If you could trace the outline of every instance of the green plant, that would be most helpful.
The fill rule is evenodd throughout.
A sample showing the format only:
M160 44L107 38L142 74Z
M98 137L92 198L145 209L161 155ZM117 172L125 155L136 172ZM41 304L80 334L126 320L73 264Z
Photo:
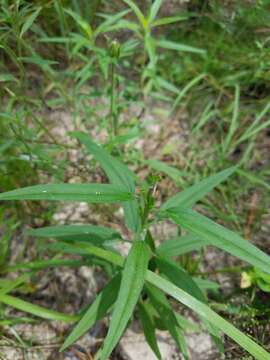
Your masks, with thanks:
M163 0L155 0L150 6L146 16L133 0L123 0L123 2L127 4L137 18L137 22L120 18L113 28L113 30L118 30L122 29L129 30L134 33L139 40L139 44L143 47L141 63L143 69L141 78L144 91L148 94L151 92L152 88L165 89L176 94L180 95L181 93L174 85L159 75L157 66L159 58L158 49L175 50L173 51L195 53L201 55L205 54L204 50L199 48L190 46L182 43L170 41L163 38L157 38L156 34L157 28L189 19L188 18L188 14L183 14L169 17L157 18L160 9L163 3Z
M126 259L119 254L113 246L114 242L124 241L119 233L112 229L92 225L62 226L47 227L30 231L31 235L45 238L55 238L56 242L46 246L52 251L82 255L82 260L52 259L26 264L17 264L13 269L28 269L32 272L41 268L69 263L74 266L95 263L99 261L113 265L112 278L91 304L86 312L76 315L66 315L34 305L8 294L27 279L28 273L22 275L13 282L0 286L0 302L34 315L49 319L78 322L61 347L62 351L73 343L98 320L102 318L112 310L112 316L107 336L102 347L96 355L96 359L107 359L121 337L132 315L137 309L147 341L159 360L161 357L155 334L155 328L167 329L187 359L188 355L183 333L190 324L172 308L169 297L178 301L198 314L205 327L211 334L220 350L223 351L220 332L224 332L258 360L270 360L270 354L239 330L212 310L202 289L202 282L190 275L172 259L169 244L173 241L174 254L188 252L199 247L215 246L245 261L270 275L270 259L266 254L233 232L191 209L199 200L235 171L235 167L227 169L200 182L168 199L161 207L157 208L155 202L156 177L149 177L147 181L140 181L122 162L108 154L103 148L93 142L86 134L77 132L71 135L83 143L91 154L99 161L111 184L71 184L37 185L0 194L0 200L51 200L86 201L94 203L121 203L124 208L126 226L132 231L132 241L130 250ZM186 236L179 237L178 241L170 240L158 247L151 233L150 225L164 219L170 219L189 233L189 239L194 245L184 249L187 245Z
M253 285L255 285L259 287L262 291L266 292L270 292L270 278L269 274L265 273L259 269L255 268L247 272L242 272L241 277L241 288L248 288Z

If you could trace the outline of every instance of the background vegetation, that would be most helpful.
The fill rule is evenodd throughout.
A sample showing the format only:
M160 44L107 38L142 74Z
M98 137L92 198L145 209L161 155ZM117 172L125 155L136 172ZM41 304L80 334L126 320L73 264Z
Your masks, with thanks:
M268 1L215 1L163 2L160 9L151 5L151 1L74 1L70 0L16 1L0 0L0 90L1 94L0 125L0 192L40 183L83 182L105 182L105 176L97 163L85 153L75 138L70 136L71 131L85 131L96 141L103 144L108 152L123 159L138 176L153 186L157 183L156 198L160 201L207 176L214 174L232 165L240 165L233 176L200 202L198 209L220 223L234 230L269 254L269 238L270 223L269 212L270 144L269 95L270 35L269 30L270 10ZM213 307L245 331L250 331L252 336L269 350L269 305L270 279L264 277L255 269L223 257L218 251L212 258L203 252L179 256L179 262L190 273L221 282L220 275L228 275L230 285L228 290L222 282L219 291L210 291L210 300ZM113 226L125 232L123 218L117 207L94 205L88 208L67 206L61 209L53 203L25 201L21 203L1 203L0 218L0 263L2 274L0 285L6 285L13 277L16 264L46 259L48 251L42 242L37 244L25 231L29 227L35 228L54 223L67 223L70 219L80 223L89 222ZM54 309L63 306L53 291L38 298L42 278L48 281L55 278L54 270L47 269L40 271L40 267L15 290L20 296ZM13 325L23 321L32 322L32 318L21 319L5 305L0 304L0 323L3 340L22 349L24 356L33 345L29 339L25 340ZM245 358L244 352L227 340L226 346L232 359ZM73 304L69 297L63 301L77 310L78 304ZM164 234L159 234L160 229L153 229L160 240ZM175 231L169 226L160 232ZM64 338L58 331L58 343ZM102 208L102 216L95 215ZM86 305L82 299L77 302Z

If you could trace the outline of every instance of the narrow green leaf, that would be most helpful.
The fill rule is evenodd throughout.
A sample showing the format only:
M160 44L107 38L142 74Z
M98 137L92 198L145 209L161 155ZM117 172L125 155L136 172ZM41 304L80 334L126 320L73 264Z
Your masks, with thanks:
M134 1L130 0L123 0L133 11L137 17L139 21L140 22L143 29L146 30L148 26L148 22L139 8Z
M73 11L69 9L65 9L64 11L68 14L74 19L77 24L89 39L91 39L93 35L93 31L89 23L84 20L80 15Z
M144 284L146 272L150 255L148 246L142 241L135 241L128 255L122 274L122 279L118 296L114 308L108 333L105 339L102 351L100 356L100 360L106 360L110 355L120 338L132 314L142 290Z
M235 97L234 101L233 114L232 118L230 122L228 133L226 137L223 146L223 150L225 154L229 149L233 138L233 137L235 133L238 128L239 107L240 93L240 88L238 84L236 84L235 87Z
M106 250L97 246L91 244L83 243L77 244L73 244L61 242L56 242L58 243L50 244L46 245L46 247L50 249L54 249L65 252L66 253L76 254L85 256L86 255L94 256L100 258L101 258L109 262L122 267L124 262L124 258L119 255L118 253L108 250Z
M50 267L66 266L69 267L77 267L85 265L85 262L81 261L82 260L64 259L59 259L55 258L56 259L41 260L37 260L32 262L18 263L14 265L7 266L1 271L5 273L19 270L24 269L28 269L38 271L36 270L46 269Z
M268 102L264 108L260 113L255 119L252 123L244 132L240 137L235 143L235 147L236 146L242 142L247 140L253 137L261 131L268 127L269 127L270 123L270 119L269 119L261 124L260 123L261 119L269 112L270 108L270 103Z
M195 277L193 277L193 280L198 286L201 290L215 290L215 291L219 289L220 287L221 286L217 283L213 281L209 281L211 280Z
M270 354L251 339L220 316L212 310L205 304L199 301L195 298L181 289L176 286L167 280L156 274L148 270L146 277L147 281L166 293L198 314L203 317L231 338L242 347L245 349L258 360L270 360Z
M61 346L60 351L64 350L71 345L76 341L89 329L99 320L103 318L114 303L117 297L120 285L121 278L119 274L118 274L109 282L97 296L94 301L90 304L89 308L69 335L66 339L63 345Z
M106 33L105 32L111 31L111 27L115 24L117 25L120 19L121 19L131 11L132 10L123 10L125 11L118 12L114 15L113 15L106 17L106 20L101 23L94 31L95 38L98 34L102 33Z
M157 257L155 260L159 270L173 283L177 286L181 288L186 292L197 298L199 300L206 303L206 298L192 278L185 270L175 263L165 258Z
M245 240L237 234L216 223L204 216L190 209L179 207L175 208L172 208L167 211L168 216L177 224L188 230L192 235L199 236L210 244L219 248L233 255L270 274L270 257L249 242Z
M183 339L182 329L179 328L177 319L175 314L169 302L163 292L151 285L147 284L145 287L148 295L150 299L151 303L155 309L157 314L159 315L159 320L164 327L164 328L168 330L170 334L175 341L177 345L182 351L187 359L187 354L185 346L184 337Z
M155 0L151 6L150 8L150 12L148 18L148 22L151 24L155 19L157 15L162 4L163 0Z
M184 88L179 91L178 95L175 100L171 109L170 114L171 116L175 110L180 103L181 101L191 88L193 87L203 79L205 78L206 74L205 75L204 73L199 75L194 78L184 86Z
M128 192L133 193L135 192L135 175L129 170L127 166L117 159L109 154L100 146L96 144L91 140L87 134L80 132L74 132L70 134L79 140L95 158L100 163L102 167L112 184L124 187ZM136 232L140 229L140 223L141 225L138 208L138 200L134 199L124 204L125 218L127 226L133 231Z
M96 244L100 244L104 242L114 240L121 239L121 235L113 229L108 228L100 226L90 225L61 225L57 226L44 227L37 229L32 229L27 232L28 235L31 235L44 238L54 238L66 241L70 240L75 241L81 241L92 242Z
M148 310L147 305L143 303L139 303L139 315L142 326L146 340L152 350L155 354L157 358L161 360L162 359L160 351L158 345L155 332L155 325L152 317L150 312Z
M28 30L33 24L35 20L38 16L42 8L43 7L38 7L31 15L27 17L26 21L24 22L20 33L20 37L22 37Z
M201 325L196 322L195 324L195 322L188 319L184 316L180 315L179 313L175 313L175 314L179 327L185 331L183 332L194 333L201 332L202 330Z
M122 188L114 185L106 184L47 184L43 185L37 185L6 192L0 194L0 200L29 200L72 201L82 201L95 203L118 202L126 201L132 199L133 195Z
M178 265L171 261L167 259L160 257L156 257L156 263L160 271L174 284L183 290L196 298L203 303L207 303L207 300L204 294L196 283L188 273ZM203 317L203 321L206 327L212 335L214 340L221 352L224 352L222 341L220 337L219 331L214 327L206 320Z
M205 179L194 185L186 189L170 198L162 205L161 210L165 210L169 209L173 207L181 206L186 207L192 207L196 202L200 200L206 195L215 187L223 181L233 173L236 169L238 168L234 166L226 169Z
M183 21L188 19L190 17L186 16L173 16L171 17L165 17L156 20L151 23L151 26L154 27L165 25L171 24L179 21Z
M22 284L30 280L31 273L27 273L22 275L21 275L16 278L16 279L8 281L6 284L0 287L0 294L6 294L10 292L17 287Z
M205 54L206 52L205 50L198 48L193 47L188 45L170 41L166 40L160 40L156 42L157 46L161 47L166 49L179 51L182 52L189 52L201 54Z
M23 300L19 299L15 297L3 294L0 293L0 303L2 302L3 303L24 312L29 313L38 317L51 320L57 320L67 322L71 322L75 321L79 319L79 316L65 314L51 310L45 308L37 305L32 304Z
M167 257L172 257L181 255L195 250L199 250L200 249L208 244L205 240L203 240L199 237L193 235L187 234L189 235L182 236L162 242L157 249L157 254Z
M158 160L157 160L152 159L148 160L143 161L152 168L159 172L164 173L174 180L177 183L183 183L183 181L182 179L185 174L186 176L186 173L174 167L170 166L163 162Z
M177 94L179 93L179 89L172 83L163 78L164 77L159 76L155 76L155 82L158 86L167 90L175 94Z

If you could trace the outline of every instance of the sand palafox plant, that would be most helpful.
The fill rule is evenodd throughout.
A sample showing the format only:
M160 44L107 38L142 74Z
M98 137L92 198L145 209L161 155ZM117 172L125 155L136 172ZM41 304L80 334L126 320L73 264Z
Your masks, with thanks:
M87 150L100 164L107 176L109 183L103 184L55 184L37 185L6 192L0 195L0 200L37 200L60 201L82 201L99 204L106 203L118 203L124 208L125 225L133 235L128 255L124 257L116 250L115 243L125 241L115 229L94 225L61 225L30 230L33 236L55 239L54 248L61 252L81 255L82 260L54 258L47 260L30 263L25 266L15 264L14 269L26 268L32 271L45 267L63 265L90 265L97 260L113 267L112 275L106 286L99 292L86 310L76 315L64 314L32 304L9 294L19 284L29 278L29 273L18 276L14 283L0 288L0 302L31 314L48 319L76 322L73 328L59 351L63 351L75 342L99 320L110 314L109 329L102 345L96 354L94 359L107 360L123 334L134 314L140 318L146 340L158 359L162 359L156 335L157 329L167 330L175 341L184 357L188 360L188 352L185 340L185 331L190 325L189 321L176 311L171 301L175 300L193 311L200 319L204 330L208 330L220 351L223 352L222 333L227 335L258 360L270 360L270 354L252 339L211 309L207 297L198 280L192 276L174 260L177 255L211 245L220 249L255 267L266 274L270 274L270 257L237 234L192 209L194 205L212 190L216 186L235 172L235 167L226 169L201 181L171 197L160 206L156 206L154 186L137 178L123 162L109 154L105 149L91 140L87 134L76 132L71 135L78 139L85 146ZM151 233L151 226L165 219L170 220L186 232L183 236L165 241L158 245Z

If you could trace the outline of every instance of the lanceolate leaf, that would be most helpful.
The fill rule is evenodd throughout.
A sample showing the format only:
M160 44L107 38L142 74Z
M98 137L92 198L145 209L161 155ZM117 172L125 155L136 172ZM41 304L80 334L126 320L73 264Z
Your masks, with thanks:
M139 303L139 314L142 326L146 340L152 350L155 354L158 359L160 360L162 359L160 351L157 342L155 331L155 325L152 317L150 312L148 310L147 306L143 303Z
M132 314L137 302L144 284L150 254L148 246L142 241L135 241L130 251L125 264L122 275L122 279L118 296L114 307L110 327L100 356L100 360L107 360L120 338Z
M146 280L150 283L154 285L163 291L191 309L198 314L203 317L210 322L210 323L218 328L245 349L258 360L270 360L270 354L251 339L220 316L212 310L205 304L199 301L192 296L160 276L150 271L148 271L146 276Z
M107 184L47 184L45 185L37 185L6 192L0 194L0 200L39 200L62 201L82 201L96 203L121 202L133 199L133 194L118 186Z
M236 169L236 167L231 167L227 169L209 177L190 187L179 193L178 193L169 199L162 205L161 209L166 210L170 208L179 206L186 207L192 207L196 202L200 200L211 191L216 186L223 181L233 173Z
M93 155L97 161L99 161L106 174L111 182L112 183L118 185L122 185L131 192L135 190L135 184L134 180L135 176L124 164L114 157L109 154L100 146L93 142L87 134L80 132L72 132L71 135L79 140L83 144L84 144L89 153Z
M159 270L173 283L201 301L206 303L206 298L192 278L187 272L178 265L171 261L167 259L158 256L155 260Z
M194 250L198 250L207 245L207 241L204 240L197 236L188 234L189 235L179 236L179 237L162 242L158 248L157 249L157 253L162 256L169 257L171 257L181 255L190 252Z
M152 304L160 318L160 320L165 329L167 329L179 348L180 348L187 359L187 352L186 354L185 344L182 332L182 329L179 328L177 319L175 314L171 307L169 302L163 292L151 285L147 284L145 288Z
M119 289L121 277L120 275L116 275L106 286L98 295L95 300L91 304L86 312L72 331L67 338L59 351L62 351L72 344L78 339L99 320L104 317L110 308L116 300Z
M61 225L57 226L44 227L37 229L30 229L27 234L39 237L50 238L54 238L67 241L69 240L76 241L87 241L95 243L101 243L110 240L121 239L121 235L116 231L112 229L100 226L90 225Z
M15 308L21 311L32 314L39 317L46 319L55 320L60 320L66 322L71 322L76 320L80 317L74 315L70 315L61 313L41 307L17 298L9 295L1 294L0 292L0 302Z
M109 179L111 183L122 187L131 193L135 193L135 175L129 170L127 166L117 159L109 154L100 146L96 144L91 140L87 134L79 132L73 132L72 136L80 140L80 142L84 144L87 149L95 158L100 163L102 167ZM140 219L138 209L138 203L136 199L131 200L131 201L124 203L125 216L126 222L128 227L135 232L139 229L140 225Z
M140 22L143 29L146 30L148 25L148 22L139 8L136 4L135 1L129 0L123 0L133 11L137 17L139 21Z
M245 240L235 233L216 223L204 216L190 209L179 207L170 209L165 213L177 224L188 230L192 234L199 236L210 244L219 248L235 256L268 273L270 273L270 257L249 242Z
M169 260L161 257L156 257L156 263L160 271L174 284L182 289L202 302L207 303L207 300L203 293L198 286L194 281L190 275L186 272L180 266ZM206 327L213 336L214 340L218 347L222 352L224 351L221 339L218 330L210 324L203 318L204 324L205 322Z
M162 4L163 0L155 0L151 6L149 15L148 19L149 23L152 23L155 19Z

